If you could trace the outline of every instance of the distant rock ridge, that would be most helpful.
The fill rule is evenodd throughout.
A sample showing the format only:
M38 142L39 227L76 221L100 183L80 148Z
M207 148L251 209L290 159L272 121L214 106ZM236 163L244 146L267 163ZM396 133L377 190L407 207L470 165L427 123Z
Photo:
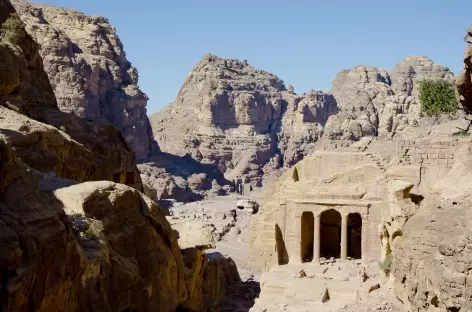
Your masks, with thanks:
M301 157L319 137L322 127L329 115L336 111L336 106L331 96L319 92L302 96L298 96L286 88L282 80L270 73L253 68L245 61L224 59L213 55L205 55L188 75L175 101L159 113L151 116L155 138L164 147L162 151L183 156L188 154L205 164L215 164L228 180L240 179L258 186L262 185L264 170L271 171L280 169L286 157L288 163ZM295 147L290 152L285 154L286 146ZM279 152L279 143L284 150ZM300 150L299 145L307 144Z
M44 68L47 73L57 99L59 108L63 111L91 120L102 119L109 121L119 129L128 144L135 151L137 159L143 159L159 149L152 136L152 131L146 113L146 108L148 97L138 88L138 72L127 59L121 42L114 28L105 17L88 16L76 11L48 5L33 3L17 0L12 1L26 27L26 31L40 44L40 54L43 59Z
M292 86L286 88L283 81L273 74L253 68L245 61L225 59L210 54L204 56L187 76L175 101L150 117L155 138L164 152L183 156L188 155L205 164L215 164L228 180L241 179L245 182L260 186L264 176L269 176L286 167L290 167L317 148L323 148L324 144L349 145L365 136L387 136L422 122L421 106L418 99L417 81L426 77L441 78L452 82L454 77L451 71L423 56L411 56L402 61L389 73L383 69L367 66L358 66L340 72L334 81L332 90L328 93L313 90L305 94L297 95Z

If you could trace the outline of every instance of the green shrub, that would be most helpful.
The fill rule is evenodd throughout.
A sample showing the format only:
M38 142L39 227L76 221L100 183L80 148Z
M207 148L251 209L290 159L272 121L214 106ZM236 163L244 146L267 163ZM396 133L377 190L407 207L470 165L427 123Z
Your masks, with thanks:
M102 223L93 219L87 218L89 223L87 229L83 232L84 236L85 237L89 239L98 239L100 238L100 234L103 230L103 226Z
M422 106L422 110L426 115L431 116L437 116L443 113L454 113L458 108L458 104L456 96L454 87L447 81L442 79L431 79L427 78L419 82L419 98Z
M24 25L20 19L17 14L10 14L10 16L5 20L1 26L0 31L1 36L3 41L12 42L10 43L19 44L26 36L26 32L24 28Z
M379 265L380 269L388 275L391 271L393 264L393 253L388 253L390 254L387 254L384 260L385 261L379 262Z

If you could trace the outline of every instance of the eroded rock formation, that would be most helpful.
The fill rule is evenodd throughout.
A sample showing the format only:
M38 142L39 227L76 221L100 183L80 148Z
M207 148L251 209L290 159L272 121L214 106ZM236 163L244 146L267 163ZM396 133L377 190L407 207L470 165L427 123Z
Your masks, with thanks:
M133 150L140 165L146 193L154 199L174 198L180 201L190 201L200 199L207 193L212 192L212 181L215 180L220 187L228 183L214 167L197 164L194 160L159 152L158 146L153 137L149 121L146 114L147 96L138 88L138 74L127 59L121 42L114 28L105 17L89 16L73 10L22 1L12 1L26 27L27 32L39 43L39 53L43 60L44 68L57 100L57 105L67 120L54 124L59 127L73 119L70 113L83 119L105 124L110 123L119 129L127 145ZM97 150L109 145L101 139L103 130L98 130L90 123L82 123L81 127L75 125L74 133L98 133L90 143ZM139 172L126 169L126 175L118 175L102 178L123 183L132 179L140 180ZM94 169L95 173L83 173L95 177L84 179L72 174L66 177L82 181L95 178L103 170L108 171L115 163L108 168L98 167ZM67 153L71 168L64 168L70 171L79 166L75 162L84 162L71 151ZM193 188L189 179L193 174L205 177ZM4 87L9 89L18 77L13 73L8 75L9 84ZM107 159L121 156L107 152ZM107 125L109 133L113 132L111 125ZM52 113L48 112L43 116L48 118ZM55 101L49 92L51 103ZM55 171L63 169L51 167ZM45 166L50 162L46 161Z
M175 102L151 117L155 138L160 144L163 151L180 155L188 154L205 164L215 164L229 180L241 178L256 185L261 185L265 165L272 166L274 170L283 166L283 162L292 163L297 161L306 154L321 134L322 127L329 115L336 112L336 104L332 97L319 92L311 92L303 96L298 96L287 90L282 80L272 74L252 68L246 61L224 59L211 55L206 55L187 76ZM289 152L279 151L279 145L285 149L293 148Z
M59 110L55 97L47 76L43 69L43 65L36 42L24 31L19 30L19 38L15 43L2 40L0 51L5 83L8 88L3 88L0 98L1 107L0 132L6 135L6 139L15 149L17 155L29 166L38 170L55 173L57 177L75 180L82 182L93 180L108 180L124 183L142 189L141 180L135 164L135 157L133 151L128 148L121 135L109 122L90 122ZM15 11L9 3L5 2L0 22L2 23ZM13 76L7 75L12 72Z
M91 120L103 119L110 122L120 130L127 143L135 152L138 159L146 158L153 150L157 152L157 145L152 137L152 132L146 113L147 96L138 88L138 73L126 58L122 43L118 37L114 28L105 17L87 16L79 12L58 7L14 0L12 1L22 20L26 25L26 30L40 46L39 52L61 111L74 114L79 117Z
M207 54L188 75L175 102L151 117L155 137L164 151L183 155L188 154L203 163L216 165L229 180L241 178L258 186L262 185L262 177L272 174L282 168L290 167L315 150L322 137L326 141L341 145L349 145L365 136L387 136L411 126L416 126L422 122L421 106L418 99L417 82L426 77L454 80L451 71L423 56L411 56L399 63L390 74L384 70L372 67L360 66L340 72L334 81L332 90L328 93L313 90L305 94L296 95L292 86L288 91L281 80L272 74L252 68L244 61L223 59Z
M182 254L170 225L154 202L139 192L143 187L136 167L134 153L114 126L103 120L89 121L59 109L35 42L20 24L16 30L14 42L2 35L0 46L0 164L0 310L5 311L160 311L173 311L180 309L220 311L226 284L237 279L235 272L228 269L231 264L223 257L209 257L200 249L190 250L193 256L189 258ZM9 1L0 1L0 26L9 18L14 18L15 10Z
M332 93L338 102L340 113L330 118L326 127L326 133L330 138L358 140L361 136L384 136L390 133L403 130L409 126L416 126L420 123L422 115L418 95L418 81L427 77L444 79L453 82L453 73L447 68L435 63L427 57L419 56L410 56L396 65L389 75L385 70L372 67L360 66L339 73L333 83Z
M446 176L438 182L435 188L425 199L419 211L407 221L402 229L402 235L394 247L394 264L393 275L395 279L395 292L404 303L407 309L425 311L436 308L440 311L467 311L472 301L472 290L470 286L472 282L472 237L470 229L472 225L472 215L470 210L472 170L470 163L472 158L472 150L470 142L460 147L455 159L455 164Z
M459 97L460 103L469 120L472 118L471 113L472 115L472 36L472 26L468 31L465 38L465 42L468 43L468 47L466 49L464 57L464 69L458 76L456 81L456 85L459 93ZM469 130L469 128L466 129Z

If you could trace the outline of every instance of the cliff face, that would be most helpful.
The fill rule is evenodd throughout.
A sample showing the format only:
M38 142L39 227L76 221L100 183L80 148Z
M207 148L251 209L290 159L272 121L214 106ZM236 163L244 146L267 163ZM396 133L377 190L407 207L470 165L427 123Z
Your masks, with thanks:
M435 63L427 57L419 56L411 56L400 62L390 73L382 69L365 66L359 66L339 73L333 83L332 93L339 105L340 113L332 117L327 124L326 134L332 139L352 139L356 140L364 136L384 136L396 131L403 131L406 127L419 125L422 121L421 105L418 96L418 81L426 77L445 79L453 84L453 73L447 68Z
M122 43L116 34L114 27L104 17L91 17L75 11L51 6L19 1L12 1L22 20L26 25L26 30L40 46L40 55L43 60L45 70L48 76L57 99L60 110L90 120L102 119L110 122L120 130L127 143L134 151L138 160L147 157L153 150L157 151L157 145L152 137L152 133L146 113L147 97L138 87L138 75L137 71L126 58Z
M406 222L402 230L402 236L393 246L394 266L392 274L395 281L395 293L402 301L406 309L418 311L469 311L472 307L472 241L472 237L470 229L472 225L472 212L470 208L472 201L470 190L472 189L472 145L469 137L455 151L454 164L450 171L440 177L422 204L420 210ZM472 111L472 81L471 77L472 63L472 27L466 34L465 40L468 44L464 58L465 69L458 75L456 82L461 104L469 119Z
M460 102L464 109L467 114L472 114L472 25L468 31L465 38L465 42L468 43L464 56L464 69L458 76L456 83L458 91L460 95Z
M164 151L181 155L188 154L203 163L216 165L229 180L241 178L256 185L262 185L262 176L272 174L282 168L291 166L313 151L320 143L321 138L338 145L349 145L365 136L386 136L422 122L421 106L418 99L417 81L425 77L441 78L452 82L453 74L445 67L435 64L429 58L418 56L408 57L397 65L390 74L384 70L374 67L360 66L340 72L334 81L332 90L328 93L313 90L305 94L297 95L291 87L287 89L281 80L272 74L253 68L244 61L222 59L212 55L206 55L187 76L175 102L151 117L155 137Z
M9 142L15 149L17 154L26 164L35 169L54 173L57 177L75 180L81 182L93 180L108 180L125 183L138 189L142 188L140 176L135 164L135 157L133 152L128 148L119 132L111 124L104 122L89 122L70 114L62 112L58 109L57 103L51 86L44 70L37 43L20 26L15 30L16 36L13 42L9 41L7 36L3 36L2 43L0 47L3 71L2 79L9 88L3 88L0 98L1 132L6 135ZM9 2L4 2L5 9L2 23L15 11Z
M146 193L154 199L173 198L182 201L186 201L199 199L212 188L212 181L216 180L219 185L227 184L217 169L198 164L194 161L169 154L159 152L159 147L153 136L149 120L146 114L147 96L138 88L138 73L126 58L123 46L114 28L106 18L86 15L72 10L22 1L12 1L22 20L26 25L26 30L40 45L39 53L43 60L44 68L57 100L57 105L61 112L74 115L83 119L105 124L110 123L119 129L126 143L135 154L141 168ZM136 171L125 175L105 178L123 183L134 176L139 180L141 175ZM192 188L191 175L199 175L203 177L202 182ZM97 140L96 148L108 146L107 142ZM82 133L95 130L81 128L76 131ZM109 158L117 156L110 153Z
M289 163L297 160L306 153L307 145L316 142L321 132L321 126L336 109L335 103L331 97L316 92L302 96L298 96L287 90L282 81L272 74L253 68L245 61L222 59L212 55L206 55L186 78L175 102L151 117L154 134L163 151L181 155L188 154L205 164L215 164L229 180L239 178L257 185L261 185L264 171L271 171L282 167L285 157ZM286 156L284 151L279 151L279 135L281 139L280 144L282 148L295 147Z
M189 154L203 163L214 164L231 178L231 172L235 172L234 177L243 174L257 179L261 172L261 166L274 156L275 141L272 136L281 118L284 104L281 93L286 89L282 81L273 75L253 68L243 61L221 59L212 55L207 55L197 64L192 72L187 76L175 102L165 108L162 112L151 117L155 138L163 146L162 151L179 155Z
M216 311L220 309L226 281L224 275L226 258L210 259L199 248L192 251L194 256L189 259L182 255L173 232L162 211L149 199L140 193L142 186L133 151L129 149L119 131L105 120L89 121L59 110L36 43L19 22L9 1L0 0L0 69L0 247L0 311L13 311L174 311L180 307ZM8 22L13 32L6 35Z

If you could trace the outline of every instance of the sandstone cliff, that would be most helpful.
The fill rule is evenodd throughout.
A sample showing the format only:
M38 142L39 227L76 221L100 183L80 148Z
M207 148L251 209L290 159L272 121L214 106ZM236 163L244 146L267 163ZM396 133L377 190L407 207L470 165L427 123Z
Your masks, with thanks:
M276 170L282 166L284 162L292 164L308 153L321 134L323 126L329 116L336 112L336 104L332 97L315 91L299 96L287 90L282 80L270 73L253 68L245 61L224 59L211 55L206 55L187 76L175 102L151 117L155 138L160 144L163 151L183 155L188 154L205 164L215 164L229 180L241 178L245 181L261 186L264 171Z
M393 262L393 270L391 274L396 295L402 300L406 309L418 311L469 311L472 307L472 242L472 237L470 229L472 225L471 203L472 175L472 149L471 140L467 138L457 147L454 157L454 164L450 170L435 181L431 189L426 195L419 211L411 216L401 216L407 219L403 227L398 229L400 234L397 240L392 244ZM465 40L469 45L464 56L465 70L460 73L456 81L461 103L465 113L470 114L472 106L471 59L471 28L467 32Z
M135 164L135 155L127 146L119 132L110 124L106 122L89 122L73 115L62 112L58 109L55 97L47 76L44 70L37 43L21 28L16 29L17 37L14 42L9 42L6 37L2 38L0 49L3 85L10 86L2 89L0 95L0 115L0 130L15 149L17 154L26 164L35 169L55 173L57 177L80 181L101 180L109 180L128 184L137 188L142 189L140 176ZM3 10L0 22L4 22L14 10L10 3L4 2L8 9Z
M152 132L146 113L147 96L138 88L138 73L126 58L122 43L118 37L114 28L105 17L87 16L79 12L58 7L14 0L12 2L26 26L26 30L40 46L40 55L43 60L45 70L48 76L57 99L60 110L90 120L102 119L110 122L120 130L127 143L134 151L138 159L143 159L150 155L153 150L157 152L157 145L152 137Z
M239 179L260 186L263 178L295 164L318 147L349 145L365 136L388 136L398 131L424 123L418 98L417 82L425 77L445 79L452 82L453 76L450 70L422 56L411 56L399 63L390 73L374 67L360 66L340 72L334 81L332 90L328 93L313 90L305 94L297 95L291 86L288 90L282 81L272 74L253 68L245 61L223 59L207 54L188 75L174 103L150 117L154 134L163 151L183 155L188 154L202 163L216 165L228 180Z
M127 145L133 150L140 165L141 176L144 182L146 194L156 200L170 198L182 201L199 200L212 189L212 181L215 180L218 185L228 184L219 172L209 166L201 165L190 159L177 157L171 154L160 153L157 143L153 137L151 127L146 113L147 97L138 87L138 73L126 58L123 46L114 28L105 17L89 16L73 10L22 1L12 1L26 27L27 32L39 43L39 53L43 60L44 67L57 100L58 107L62 112L71 113L78 117L97 123L110 123L119 129ZM200 177L200 183L192 183L192 174ZM107 146L108 143L97 140L97 146ZM76 131L82 133L95 130L82 128ZM115 177L114 181L123 182L130 178L119 178ZM134 170L133 174L139 179L138 173Z
M0 244L0 310L5 311L173 311L180 309L220 311L226 283L236 279L228 273L228 263L224 257L209 257L200 249L191 250L192 256L182 255L169 223L155 203L139 192L142 186L133 151L129 148L118 130L105 120L86 120L59 109L36 43L24 29L9 1L1 0L0 5L0 30L2 34L0 45ZM5 34L7 18L12 32Z
M326 135L335 139L352 139L356 140L364 136L384 136L404 129L409 126L418 126L422 119L421 106L418 97L418 81L426 77L444 79L453 82L453 73L447 68L435 63L427 57L419 56L411 56L400 62L390 73L374 67L360 66L339 73L333 83L332 93L338 102L340 113L330 118L326 127Z

